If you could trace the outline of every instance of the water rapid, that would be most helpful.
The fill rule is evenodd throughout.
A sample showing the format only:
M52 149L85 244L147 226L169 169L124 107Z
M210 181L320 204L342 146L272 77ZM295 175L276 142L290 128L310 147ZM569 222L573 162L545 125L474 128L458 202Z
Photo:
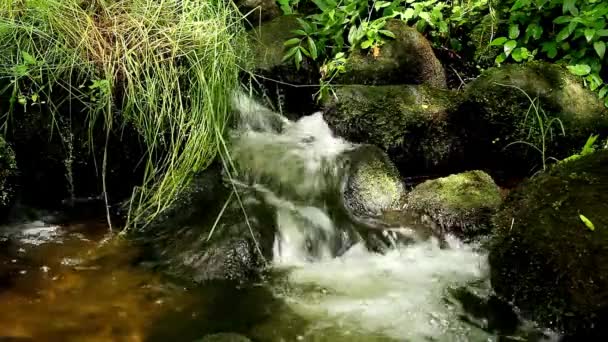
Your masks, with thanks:
M486 253L475 246L465 244L450 236L441 244L434 236L395 245L382 253L369 250L364 233L350 215L342 215L347 210L341 200L349 173L349 153L360 147L334 136L319 112L292 122L242 96L236 100L241 115L239 129L233 136L233 157L239 171L237 182L257 192L267 205L275 207L277 231L273 251L273 267L280 275L274 286L275 294L283 298L294 311L312 322L304 335L298 337L306 340L453 341L486 340L492 336L483 329L483 323L477 326L461 319L465 314L459 302L450 296L450 291L475 284L480 291L489 292ZM400 222L391 226L390 232L412 229L413 222ZM382 231L385 227L367 227L363 229Z

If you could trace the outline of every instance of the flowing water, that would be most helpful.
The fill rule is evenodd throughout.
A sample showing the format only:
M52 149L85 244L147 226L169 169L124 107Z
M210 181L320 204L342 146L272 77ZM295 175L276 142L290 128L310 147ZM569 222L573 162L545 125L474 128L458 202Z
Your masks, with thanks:
M30 222L0 228L0 336L37 341L192 341L207 334L223 331L241 333L256 341L492 341L509 336L506 340L544 340L554 338L517 319L515 314L492 301L489 285L486 251L474 244L467 244L449 236L441 241L431 236L418 236L407 243L401 243L394 232L417 231L416 223L408 219L392 225L390 232L382 232L394 246L383 254L369 251L357 221L344 207L341 197L348 168L348 154L359 147L333 135L319 113L291 122L241 96L235 101L243 116L232 138L232 159L238 174L232 181L235 188L251 191L275 212L276 226L272 265L268 275L262 282L248 286L217 283L197 285L164 276L148 263L138 247L119 239L107 240L105 225L89 222L58 226Z

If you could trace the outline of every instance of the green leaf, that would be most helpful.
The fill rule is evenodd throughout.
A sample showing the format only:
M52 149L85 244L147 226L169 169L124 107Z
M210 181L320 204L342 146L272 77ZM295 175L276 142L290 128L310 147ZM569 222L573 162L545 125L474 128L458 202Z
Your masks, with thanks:
M295 54L294 57L295 62L296 66L296 69L299 70L301 63L303 59L302 53L301 49L298 49Z
M490 46L501 46L505 44L508 40L508 38L504 37L499 37L495 39L490 43Z
M585 216L581 214L579 214L579 217L580 219L585 225L589 230L594 231L595 229L595 227L593 223Z
M293 38L284 42L283 45L286 47L295 45L301 42L299 38Z
M299 49L299 46L294 46L296 47L292 47L284 56L283 55L282 62L284 62L289 59L296 54L296 53Z
M511 54L512 58L517 62L521 62L524 58L522 55L522 48L517 48L513 50Z
M501 53L500 55L496 57L495 62L496 64L500 64L506 60L507 56L505 53Z
M608 86L603 86L605 87L602 87L598 93L598 97L600 98L604 98L608 93Z
M388 30L379 30L378 32L383 35L394 39L395 38L396 38L395 34L392 31Z
M568 27L565 27L558 33L555 40L559 42L564 40L570 36L571 32Z
M584 32L585 37L587 41L587 42L591 42L595 34L596 30L592 29L585 29Z
M546 52L548 57L552 59L556 57L557 55L557 44L554 42L547 42L542 44L542 48L541 51Z
M316 44L312 38L310 37L308 37L308 44L312 59L315 60L318 58L318 52Z
M591 67L589 65L583 64L579 64L575 65L571 65L567 66L567 67L572 74L579 76L584 76L588 75L591 71Z
M520 33L519 25L515 24L511 24L509 28L509 38L511 39L515 39L519 37Z
M379 10L379 9L387 7L391 5L391 3L387 1L377 1L374 6L375 10Z
M368 40L363 41L361 44L361 48L363 49L367 49L372 46L373 41L368 39Z
M504 46L504 53L508 56L510 55L511 51L517 47L517 41L513 40L510 40L506 42Z
M433 22L431 20L430 16L428 12L422 12L420 13L419 14L420 19L421 18L429 24L429 25L434 26Z
M413 8L407 8L403 14L403 19L407 21L415 17L415 12Z
M564 0L563 3L563 13L570 12L572 15L577 16L578 16L579 12L576 6L576 0Z
M606 50L606 46L605 42L601 41L598 41L594 43L594 48L600 59L603 59L605 55Z
M28 65L36 65L37 63L36 59L32 55L27 52L22 50L21 53L23 61Z
M553 23L558 24L565 24L571 22L572 18L571 16L562 16L555 18L553 21Z

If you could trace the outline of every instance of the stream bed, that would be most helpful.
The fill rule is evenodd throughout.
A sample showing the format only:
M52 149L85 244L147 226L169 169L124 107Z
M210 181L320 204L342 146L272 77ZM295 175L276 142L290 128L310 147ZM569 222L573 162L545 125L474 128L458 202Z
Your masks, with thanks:
M138 248L120 238L110 239L104 223L89 222L58 226L35 222L0 228L0 339L11 341L193 341L217 332L237 332L257 341L499 341L499 336L488 329L487 319L469 314L454 291L466 285L481 297L487 296L486 256L470 246L451 239L449 248L441 248L434 240L391 251L385 255L372 254L357 244L341 257L313 263L279 262L269 272L265 282L241 287L232 284L212 282L204 286L188 284L166 277L145 262ZM549 340L551 336L537 332L531 327L518 328L512 340L524 339Z

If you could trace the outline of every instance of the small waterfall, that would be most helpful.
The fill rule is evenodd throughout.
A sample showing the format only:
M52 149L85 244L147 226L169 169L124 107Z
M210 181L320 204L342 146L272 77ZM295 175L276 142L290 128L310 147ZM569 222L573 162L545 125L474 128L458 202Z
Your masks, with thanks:
M338 207L341 188L344 176L344 153L357 147L355 145L333 135L320 112L302 118L297 121L290 121L262 107L244 95L238 95L235 101L236 108L241 113L238 125L239 129L233 133L231 155L238 171L237 178L239 185L253 189L267 204L276 208L277 231L273 251L275 263L298 263L335 257L345 249L343 243L345 232L334 224L331 211Z

